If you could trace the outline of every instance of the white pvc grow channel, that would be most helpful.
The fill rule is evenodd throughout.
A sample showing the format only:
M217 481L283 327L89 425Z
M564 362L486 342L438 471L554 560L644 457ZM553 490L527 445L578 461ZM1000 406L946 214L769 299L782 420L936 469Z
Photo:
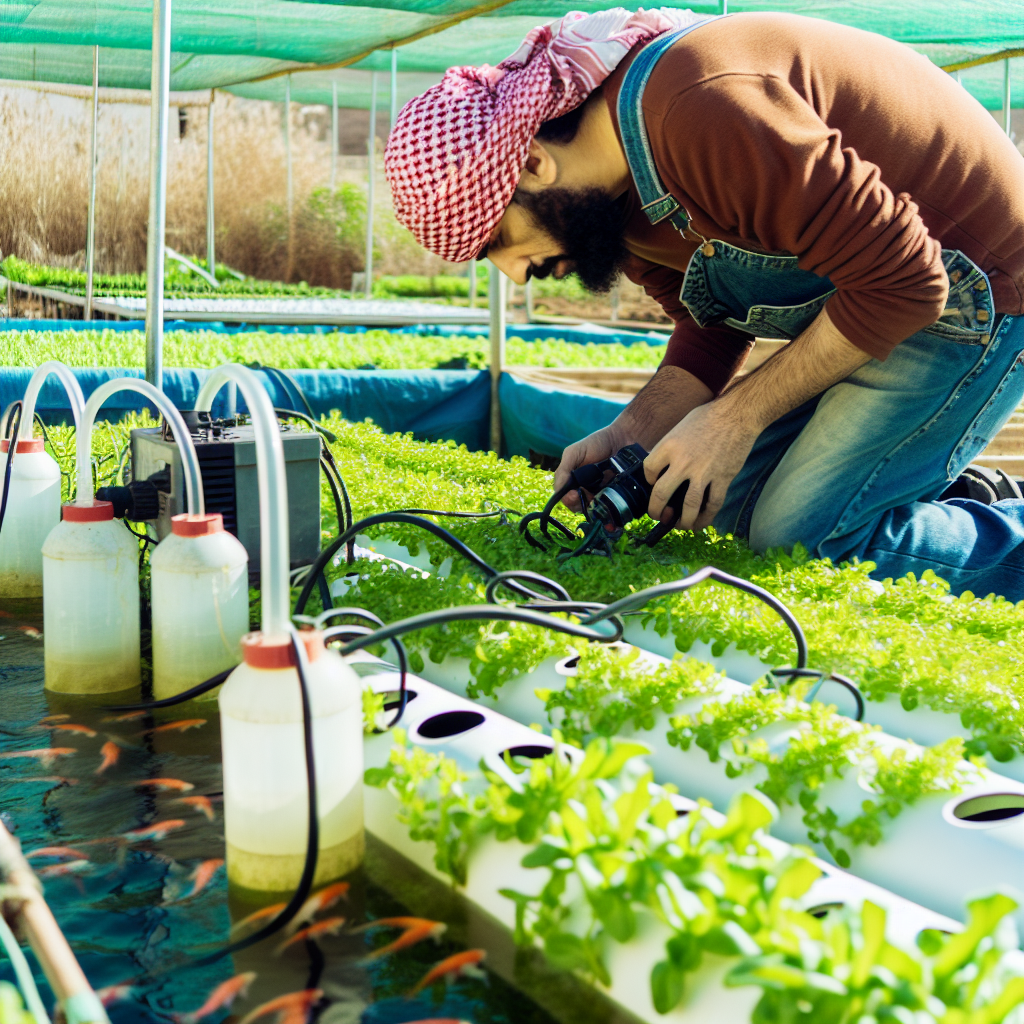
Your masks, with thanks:
M552 741L521 724L453 694L415 675L407 676L409 699L401 724L413 744L445 753L471 776L468 787L484 785L477 766L481 760L508 780L515 779L501 757L508 750L523 756L540 756L553 749ZM703 967L688 978L684 1003L665 1015L657 1013L651 1000L649 980L653 965L663 958L668 929L650 914L641 922L636 939L626 944L609 944L607 964L613 984L603 993L629 1013L644 1021L677 1024L748 1024L761 991L754 987L730 988L722 984L729 961L708 956ZM526 869L520 863L528 847L516 841L502 843L488 837L471 855L464 896L511 932L515 925L515 905L498 891L506 886L527 894L540 892L545 872ZM868 899L886 909L890 941L908 943L924 927L954 932L959 926L954 922L820 861L823 873L803 899L805 909L846 904L856 906ZM423 870L449 886L452 880L435 868L433 844L412 840L398 818L399 804L387 790L365 786L364 795L367 829ZM392 665L362 652L347 659L377 694L396 694L400 677ZM381 767L387 762L392 744L389 734L367 737L364 748L367 767ZM767 836L766 845L781 858L788 852L786 843ZM692 801L677 797L678 812L687 813L696 806ZM570 757L575 748L563 748Z

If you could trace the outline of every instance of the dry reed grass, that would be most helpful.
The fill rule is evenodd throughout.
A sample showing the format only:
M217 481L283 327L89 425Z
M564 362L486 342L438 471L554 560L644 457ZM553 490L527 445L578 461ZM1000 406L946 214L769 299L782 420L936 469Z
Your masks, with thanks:
M273 280L304 280L315 285L349 287L352 272L364 269L362 193L365 188L365 169L339 171L340 194L316 193L329 185L330 145L308 129L296 103L291 109L294 196L292 244L289 248L284 137L281 104L244 100L218 92L215 104L215 186L218 260L250 275ZM88 103L19 89L0 94L0 252L47 264L84 268L88 191ZM139 272L145 269L148 210L149 112L145 107L112 104L100 106L97 194L97 271L107 273ZM206 160L207 110L188 107L185 135L179 137L176 110L171 111L168 157L167 243L182 253L204 255L206 250ZM378 156L375 270L380 273L440 273L448 266L419 247L393 217Z

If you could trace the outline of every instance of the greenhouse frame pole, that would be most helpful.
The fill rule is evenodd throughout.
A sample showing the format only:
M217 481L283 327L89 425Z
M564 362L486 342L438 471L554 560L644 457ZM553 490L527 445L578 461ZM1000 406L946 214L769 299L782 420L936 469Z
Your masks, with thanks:
M501 377L505 361L506 333L506 297L505 278L499 269L492 263L490 269L489 282L490 338L490 371L491 383L490 406L490 449L500 455L502 434L501 427L501 412L499 392Z
M162 363L164 272L164 244L166 224L167 157L169 97L171 0L153 0L153 23L151 89L150 194L147 238L146 341L146 380L162 391Z
M91 130L89 156L89 193L86 250L86 289L83 319L91 322L93 315L94 268L95 260L95 218L98 141L98 91L99 69L99 48L96 44L93 55L93 83L91 109Z
M468 268L468 285L469 307L476 308L477 292L477 283L476 278L477 260L474 258L469 261Z
M214 181L214 91L211 89L211 100L208 110L207 159L207 254L208 271L215 277L215 204Z
M290 74L285 77L284 121L286 160L286 204L287 226L287 259L285 275L285 280L290 283L294 268L294 233L293 172L290 118L291 104L291 78Z
M391 53L390 86L390 117L389 126L392 130L397 119L398 111L397 68L397 49L393 47Z
M1007 136L1011 136L1012 109L1011 104L1011 63L1008 57L1004 62L1003 116L1004 126L1004 130Z
M371 74L371 89L369 125L367 145L368 157L368 176L366 222L365 288L365 298L372 298L373 245L374 233L374 197L375 175L375 137L377 102L377 74L374 70Z
M331 142L332 146L330 180L330 188L332 192L336 189L338 146L338 108L337 81L333 81L332 86Z

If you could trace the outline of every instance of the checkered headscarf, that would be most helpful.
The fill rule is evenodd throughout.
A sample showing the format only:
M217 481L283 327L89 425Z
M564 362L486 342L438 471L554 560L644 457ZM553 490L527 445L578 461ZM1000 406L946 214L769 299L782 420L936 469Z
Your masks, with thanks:
M386 146L385 165L397 217L425 248L454 263L471 259L482 249L511 200L527 158L529 144L542 123L565 114L578 106L604 81L633 46L702 18L689 11L665 8L634 12L618 7L589 16L576 11L531 31L517 51L496 67L450 67L440 83L403 106Z

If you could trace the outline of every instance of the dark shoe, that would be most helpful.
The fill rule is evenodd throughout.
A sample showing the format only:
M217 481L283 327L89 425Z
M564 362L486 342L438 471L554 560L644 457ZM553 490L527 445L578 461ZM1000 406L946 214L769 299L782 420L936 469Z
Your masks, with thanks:
M974 464L970 464L961 474L940 496L939 500L946 500L952 498L967 498L988 504L1007 499L1024 499L1020 484L1001 470Z

